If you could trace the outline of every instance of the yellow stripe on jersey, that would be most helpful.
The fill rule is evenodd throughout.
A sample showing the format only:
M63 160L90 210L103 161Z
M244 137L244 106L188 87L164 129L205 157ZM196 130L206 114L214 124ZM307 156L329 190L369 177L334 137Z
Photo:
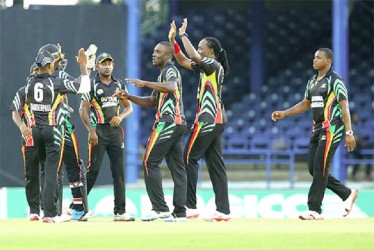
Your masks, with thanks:
M331 110L333 103L336 99L335 93L332 90L331 92L326 103L324 110L324 119L325 121L329 121L331 118Z
M104 114L102 111L102 109L100 105L95 98L92 98L91 102L91 106L95 111L95 112L97 119L97 123L100 124L104 123L105 119Z
M217 92L218 86L216 78L216 71L214 71L211 75L207 76L204 72L203 76L201 80L201 84L200 89L199 102L201 101L203 96L206 84L206 82L210 82L214 88L215 96L216 96L216 100L218 100L217 95L218 97L218 90Z

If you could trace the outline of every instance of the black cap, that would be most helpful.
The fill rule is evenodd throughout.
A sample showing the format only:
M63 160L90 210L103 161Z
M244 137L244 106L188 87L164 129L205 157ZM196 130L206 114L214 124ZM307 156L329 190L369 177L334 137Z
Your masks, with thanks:
M30 66L30 70L29 73L31 73L38 68L37 64L35 62Z
M103 62L105 60L109 60L114 61L113 57L109 54L105 52L103 53L101 53L96 59L96 64Z
M35 64L36 62L37 66L41 68L53 62L54 60L54 58L52 54L46 50L45 50L40 53L39 53L35 59Z
M58 47L56 45L52 44L47 44L43 46L39 49L38 53L40 53L45 50L46 50L52 54L54 59L58 59L59 55L58 54Z

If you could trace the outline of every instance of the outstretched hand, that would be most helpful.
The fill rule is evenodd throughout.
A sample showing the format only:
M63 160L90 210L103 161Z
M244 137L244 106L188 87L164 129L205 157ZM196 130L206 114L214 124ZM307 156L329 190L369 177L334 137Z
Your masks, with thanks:
M271 116L272 120L275 121L280 120L278 119L282 119L286 116L285 115L284 111L274 111Z
M187 18L184 18L182 24L182 25L179 29L179 34L185 33L187 28L187 24L188 24Z
M116 90L112 96L116 96L120 99L123 100L128 99L128 95L129 96L128 92L122 89L120 90Z
M58 51L57 50L58 55L58 59L60 60L64 60L65 56L62 52L62 48L60 44L58 42L56 46Z
M176 29L175 21L173 20L170 24L170 28L168 36L170 42L173 44L175 43Z
M84 49L82 48L78 51L77 62L77 63L81 65L82 64L87 64L88 61L87 56L85 53Z
M125 81L129 83L131 82L133 85L134 86L139 87L143 87L145 86L145 82L139 79L125 79Z

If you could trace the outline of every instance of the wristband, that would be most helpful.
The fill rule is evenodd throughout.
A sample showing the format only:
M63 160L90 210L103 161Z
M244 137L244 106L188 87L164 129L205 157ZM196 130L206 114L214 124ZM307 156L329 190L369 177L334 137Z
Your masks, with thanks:
M180 44L176 43L172 46L174 46L174 54L178 54L181 50L179 45Z
M181 37L186 36L188 39L188 34L185 32L182 33L178 35L180 36L178 37L183 38Z

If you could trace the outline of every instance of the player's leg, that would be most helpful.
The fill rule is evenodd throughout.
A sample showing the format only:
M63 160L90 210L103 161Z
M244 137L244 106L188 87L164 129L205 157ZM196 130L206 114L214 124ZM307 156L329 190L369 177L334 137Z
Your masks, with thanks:
M43 128L42 132L45 143L46 158L45 161L45 186L43 192L43 196L44 204L45 208L44 213L46 219L55 217L57 214L57 210L55 200L55 195L56 191L57 183L56 177L62 162L62 151L64 140L64 130L62 126L58 126L54 127L48 126Z
M194 124L191 130L189 138L184 150L184 158L186 166L187 178L187 196L186 207L192 209L196 209L196 202L197 204L196 195L198 178L199 168L199 164L198 162L205 153L211 142L213 138L208 135L214 128L215 124L211 124L199 122Z
M63 182L65 173L62 167L60 167L58 173L56 191L55 199L57 212L58 216L62 215L63 203Z
M314 176L315 168L315 161L320 157L319 153L317 156L317 151L319 147L319 145L320 131L315 131L311 137L310 139L310 143L308 151L308 170L311 175ZM321 209L317 205L313 205L313 202L309 203L309 199L308 202L308 211L298 217L303 220L319 219L323 219L323 217L319 214L321 213ZM308 197L312 200L317 198L312 198L310 197L315 197L315 188L310 188L309 190ZM321 199L320 204L322 201Z
M37 152L37 156L39 161L39 174L38 172L39 178L39 183L40 187L39 196L39 203L41 211L45 211L43 195L43 191L45 187L45 175L44 168L46 156L46 152L45 145L42 138L42 130L43 129L34 127L32 130L33 138L34 142L34 146Z
M96 181L97 177L99 173L102 162L106 149L106 145L102 139L103 139L100 135L99 138L99 143L93 147L90 143L88 146L88 162L86 178L87 180L87 193L89 194ZM97 131L101 130L99 125L98 127L97 125Z
M73 200L71 208L76 211L83 211L82 196L80 188L80 171L79 158L77 154L78 152L78 146L75 139L71 137L74 136L69 130L66 130L65 139L65 144L63 160L68 179L69 183L69 187L71 188L71 192L73 197Z
M224 129L224 125L220 124L216 124L215 129L211 132L211 136L215 136L212 142L205 153L205 157L210 178L212 182L213 188L215 195L215 200L218 213L219 212L227 215L230 214L229 200L228 195L228 182L226 172L226 168L223 160L222 147L222 136Z
M40 210L39 198L40 196L39 173L39 161L37 153L37 150L35 146L26 146L28 147L23 146L22 149L24 161L25 185L26 196L27 200L30 210L30 220L39 220Z
M170 216L169 209L165 201L162 183L162 177L160 169L160 165L163 159L173 144L173 140L171 137L175 129L176 125L170 123L160 122L155 124L152 128L152 132L148 141L145 154L143 163L144 169L144 180L146 185L146 189L149 197L152 204L152 208L154 211L142 217L143 220L154 220L156 219Z
M110 164L113 181L114 189L114 214L122 214L126 212L125 184L124 165L123 155L124 147L124 133L121 127L113 128L108 128L107 126L106 131L106 140L111 141L107 146L106 151L110 160Z
M182 140L186 127L185 125L177 125L175 132L172 139L173 140L173 144L166 156L166 161L168 166L170 170L174 185L173 200L174 209L172 215L178 218L182 218L186 217L186 210L185 205L187 197L187 177L185 164L183 158L183 149Z

